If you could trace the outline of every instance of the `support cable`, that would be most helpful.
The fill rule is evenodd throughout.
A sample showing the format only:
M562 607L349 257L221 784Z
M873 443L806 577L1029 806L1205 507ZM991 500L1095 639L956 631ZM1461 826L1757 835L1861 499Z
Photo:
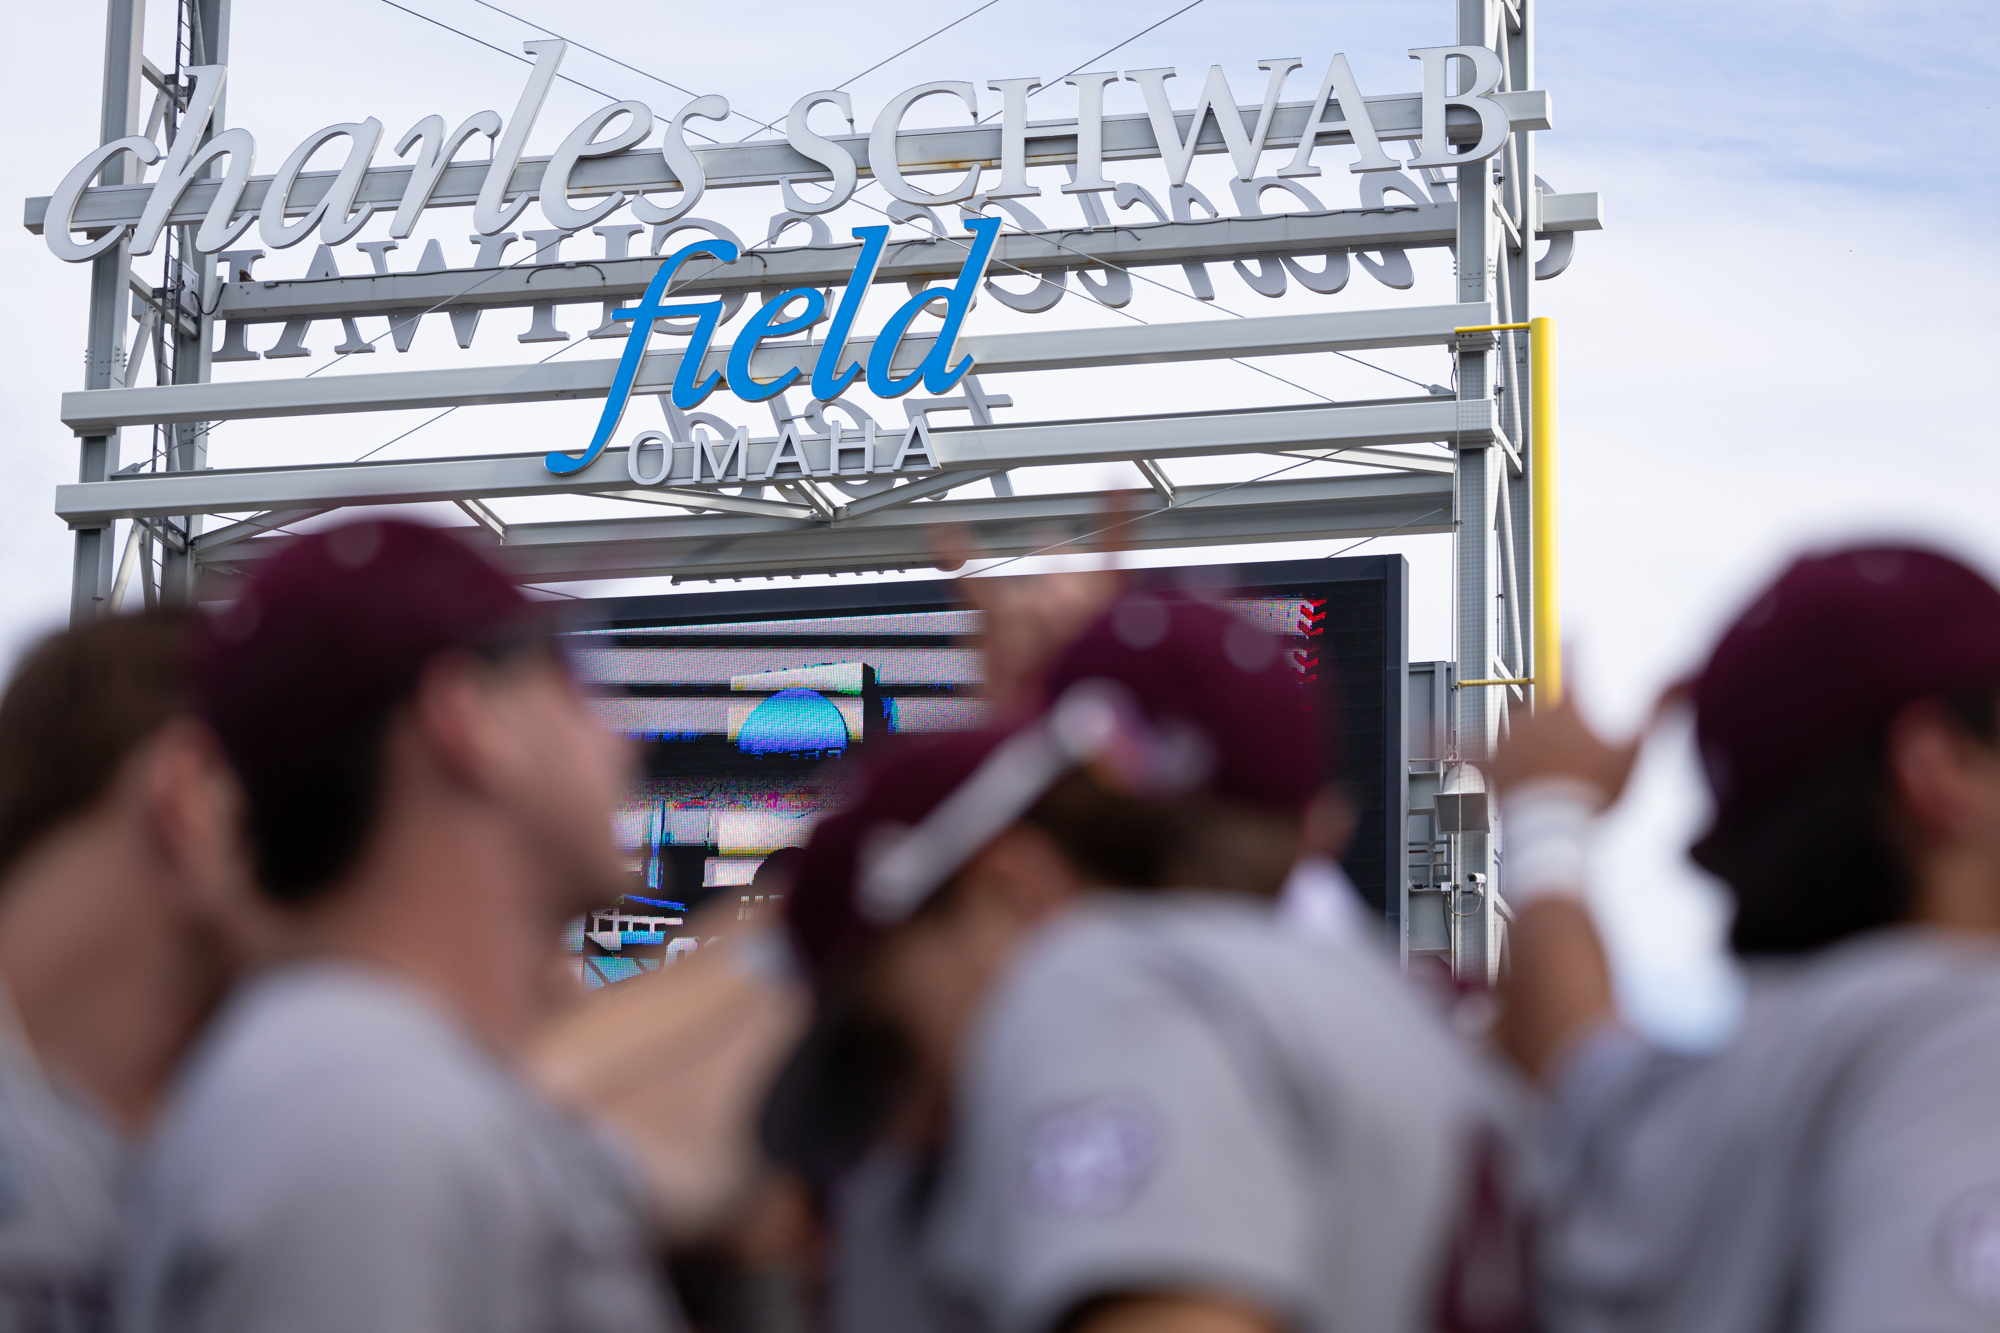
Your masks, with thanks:
M1250 318L1239 311L1211 301L1204 302L1190 293L1184 293L1163 282L1130 268L1085 255L1060 241L1052 239L1051 243L1059 250L1076 255L1081 259L1085 259L1096 266L1148 284L1181 298L1196 301L1205 308L1212 308L1236 318ZM1194 0L1185 5L1092 57L1056 79L1050 84L1046 84L1030 93L1030 97L1053 86L1061 83L1062 79L1109 55L1203 3L1206 0ZM881 67L901 55L913 50L953 27L964 22L978 13L998 2L998 0L988 0L922 38L840 84L836 88L844 88L850 83ZM473 41L522 63L532 63L521 57L443 22L410 9L394 0L382 0L382 2ZM475 0L484 7L505 15L558 39L575 45L599 55L603 54L548 27L519 17L493 4L488 0ZM1423 382L1347 353L1335 350L1333 354L1356 364L1391 376L1420 388L1429 389L1428 385ZM1317 393L1260 367L1250 366L1260 373L1326 402L1331 403L1337 401L1322 394ZM683 92L689 91L680 85L614 58L605 56L623 67L661 84ZM849 201L885 217L889 216L883 209L851 197ZM762 123L742 139L736 142L747 142L750 136L775 125L777 120L770 120ZM617 100L612 94L570 78L570 81L599 94ZM943 240L962 249L969 249L967 243L951 237L944 237ZM1025 276L1036 277L1041 275L1029 273L1013 265L1008 265L1003 262L1003 266ZM1102 300L1091 295L1087 291L1080 293L1084 297L1101 305L1105 304ZM871 176L868 181L862 183L857 190L866 188L878 179ZM712 137L697 131L692 131L712 143L720 142ZM1139 317L1126 315L1126 317L1142 324L1151 323ZM1036 234L1018 226L1013 229L1019 234ZM1240 364L1248 365L1248 363L1235 358L1228 358ZM978 123L982 123L996 113L989 113L987 117L981 119ZM379 336L370 343L381 341ZM745 114L745 118L750 118L745 112L732 114ZM557 74L563 79L569 76ZM1107 309L1113 309L1106 304Z
M1100 52L1051 81L1029 92L1026 97L1030 99L1051 87L1059 85L1068 78L1109 55L1114 53L1175 18L1200 5L1205 0L1190 0L1192 1L1122 41ZM976 123L982 124L998 112L990 112Z
M855 75L834 86L833 92L843 90L851 84L973 17L996 4L1000 0L986 0L973 9ZM776 120L765 122L749 133L752 135L775 126ZM738 143L747 142L751 135L745 135Z
M683 86L632 65L608 53L571 38L567 38L542 25L486 0L473 0L484 8L575 46L591 54L658 84L691 97L697 97L701 95ZM731 115L752 119L747 113L732 110Z
M522 63L533 63L517 55L460 29L400 4L395 0L381 0L385 4L423 20ZM1245 359L1233 357L1228 360L1322 402L1337 405L1338 400ZM532 251L521 259L485 275L452 296L444 298L417 316L419 320L452 303L463 296L493 280L501 274L530 261L538 251ZM459 410L458 406L452 406L365 452L353 461L362 461L401 441ZM1162 282L1128 268L1099 260L1091 259L1092 264L1144 282L1190 300L1199 300L1191 294L1183 293ZM1192 2L1158 20L1119 43L1092 57L1093 61L1113 52L1204 2L1204 0L1192 0ZM905 53L989 7L999 0L989 0L977 7L900 51L896 55ZM1108 304L1102 299L1083 289L1079 294L1085 298L1135 323L1150 326L1151 321ZM1365 367L1379 371L1423 388L1429 387L1409 377L1362 360L1337 350L1334 354L1345 358ZM484 0L479 0L485 7L514 18L556 38L567 42L573 40L549 28L520 18ZM543 364L587 342L588 338L581 338L568 343L533 364ZM621 65L659 83L683 91L679 85L620 61ZM895 222L885 210L871 203L851 198L850 202ZM612 94L564 75L557 74L570 82L603 96L618 100ZM1040 276L1007 261L999 261L999 266L1024 276L1033 277ZM931 240L941 240L969 253L969 244L954 237L932 237ZM773 243L778 237L767 237L765 241L744 247L742 254L748 254ZM308 378L341 363L341 357L308 373L304 378ZM388 337L393 330L393 326L367 343L371 347ZM1227 307L1215 306L1226 314L1239 318L1248 318L1239 312ZM1083 258L1088 258L1057 241L1057 248L1066 250ZM896 56L892 56L870 67L863 75L880 66ZM1020 234L1035 234L1021 228L1016 228ZM872 176L868 182L864 182L862 188L878 179ZM764 123L760 128L769 128L775 121ZM581 43L572 43L582 47ZM1077 69L1084 68L1080 64ZM709 142L717 142L711 138Z
M387 6L453 33L515 61L532 66L534 62L517 53L512 52L449 24L392 0L381 0ZM558 71L555 77L614 101L624 100L613 94ZM709 142L718 142L711 138Z
M1200 301L1190 293L1183 293L1169 285L1133 269L1086 256L1058 240L1052 242L1059 249L1090 261L1097 266L1122 275L1128 278L1133 278L1185 299ZM409 8L393 0L381 0L385 4L438 26L521 63L531 63L524 58L453 26ZM986 3L980 5L907 47L848 80L852 82L900 55L912 50L945 31L961 23L995 4L999 0L986 0ZM1309 396L1331 404L1338 401L1327 395L1308 388L1283 376L1239 358L1227 358L1230 360ZM1115 51L1202 3L1205 0L1193 0L1191 3L1158 20L1131 36L1084 62L1085 66ZM494 274L481 278L478 282L451 297L445 298L417 316L418 320L432 313L498 276L498 272L504 272L529 261L534 256L531 254L505 267ZM476 0L485 7L515 19L563 41L577 45L596 54L602 54L550 28L519 17L484 0ZM1356 357L1351 354L1335 350L1333 354L1362 366L1404 381L1420 388L1428 389L1429 386L1418 380ZM1110 306L1100 298L1094 296L1086 290L1079 293L1083 297L1117 313L1134 322L1144 325L1150 325L1150 321ZM688 91L677 84L621 61L617 61L621 66L664 85L684 92ZM1212 302L1199 302L1205 307L1212 307L1235 318L1249 318L1241 312ZM601 96L610 97L617 100L614 95L559 73L558 76L596 93ZM889 217L886 211L874 205L855 198L848 201L885 217ZM1036 277L1041 276L1001 260L1001 267L1009 269L1023 276ZM969 251L968 243L952 237L938 238L963 250ZM744 253L749 253L771 242L771 237L765 241L745 248ZM339 363L337 360L308 373L308 378ZM386 331L369 341L368 345L372 346L388 336L390 332ZM768 120L759 126L759 130L769 128L777 122ZM1014 229L1020 234L1037 234L1018 227ZM868 184L874 183L877 178L871 177L868 182L864 182L859 188L866 188ZM718 141L707 135L700 135L713 143ZM1084 65L1079 65L1075 69L1082 69ZM846 87L845 82L838 87ZM752 134L759 132L753 129Z
M1264 482L1312 462L1328 460L1307 459L1278 468L1264 474L1224 486L1212 492L1177 504L1143 512L1034 550L1003 559L977 570L954 575L954 579L984 576L1010 564L1062 549L1139 522L1156 514L1168 512L1181 512L1242 488ZM1382 533L1374 534L1336 552L1327 558L1342 554L1372 540L1391 535L1427 518L1449 511L1448 507L1439 507L1413 517Z

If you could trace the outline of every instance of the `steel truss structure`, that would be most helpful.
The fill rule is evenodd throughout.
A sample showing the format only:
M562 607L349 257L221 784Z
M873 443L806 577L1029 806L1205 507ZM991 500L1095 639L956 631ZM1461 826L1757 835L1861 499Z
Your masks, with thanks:
M585 337L623 337L609 312L641 295L661 261L629 250L639 224L598 226L605 253L584 263L560 254L567 232L535 232L533 262L498 266L510 232L470 271L427 258L414 272L387 272L384 242L369 242L375 273L276 282L253 277L254 252L199 253L193 237L221 185L196 179L168 213L159 279L141 278L126 241L93 259L85 386L62 396L61 419L82 441L78 482L58 488L56 510L75 530L74 617L119 605L136 570L145 598L185 599L271 555L287 526L344 507L451 500L523 578L542 581L670 575L679 580L933 567L927 532L943 521L965 523L981 552L1008 557L1091 540L1104 524L1099 495L1013 495L1011 470L1060 463L1131 460L1151 484L1119 531L1120 545L1170 547L1453 532L1456 664L1421 673L1442 743L1411 768L1415 874L1398 912L1406 951L1443 953L1460 975L1494 976L1505 915L1477 764L1497 740L1508 708L1533 703L1530 428L1536 412L1525 332L1484 328L1528 321L1532 283L1566 267L1576 232L1599 226L1597 196L1541 189L1531 132L1550 127L1548 95L1534 88L1534 0L1455 0L1459 44L1495 51L1505 72L1497 94L1512 130L1498 156L1362 190L1367 207L1264 215L1265 189L1300 190L1276 177L1238 183L1238 217L1198 216L1179 194L1168 209L1137 185L1116 188L1117 225L1095 194L1076 195L1094 226L1050 229L1012 200L990 272L1038 284L986 289L1015 310L1047 309L1075 276L1114 309L1129 301L1135 269L1182 268L1199 299L1209 264L1233 265L1246 280L1338 291L1350 253L1451 248L1457 264L1450 302L1421 307L967 335L956 342L982 375L1436 345L1456 356L1456 388L1370 402L999 424L975 376L957 398L913 405L911 415L957 405L973 424L924 426L934 470L881 476L895 441L830 417L840 403L775 412L780 435L747 440L733 492L686 450L642 462L615 445L581 473L553 474L538 453L287 467L208 468L204 440L213 424L404 409L604 398L616 358L213 383L213 363L299 355L312 322L387 316L400 350L428 319L469 341L480 311L532 308L531 341L565 340L552 315L563 304L601 303L604 318ZM172 70L141 53L141 0L109 0L101 143L140 133L171 142L194 87L185 70L227 63L231 0L181 0ZM733 298L846 282L860 246L834 243L821 219L791 214L737 264L692 261L676 279L676 296ZM698 149L710 189L829 179L826 169L778 138ZM1176 486L1159 459L1255 454L1362 465L1359 474ZM897 144L901 169L1001 167L1009 148L998 125L904 132ZM964 249L922 207L890 216L929 222L936 237L890 242L874 281L918 286L956 274ZM584 196L678 186L656 152L630 151L577 161L569 187ZM648 507L632 517L506 524L488 501L547 494L598 494ZM139 219L151 190L117 158L78 199L71 225L100 229ZM1033 121L1017 150L1027 166L1077 164L1077 121ZM1105 163L1161 156L1148 115L1102 117ZM1418 97L1365 98L1381 140L1416 140L1424 130ZM473 206L489 166L467 161L443 169L429 207ZM812 365L820 344L769 342L750 362L757 379ZM1292 148L1324 108L1302 101L1274 107L1267 147ZM666 403L681 353L647 354L634 393ZM413 168L370 167L354 198L394 206ZM285 197L285 215L305 215L334 188L336 172L304 172ZM509 190L537 190L548 158L521 158ZM1447 137L1462 144L1480 136L1479 117L1452 107ZM150 427L149 457L121 466L121 435ZM830 136L869 176L869 135ZM786 430L795 437L805 468L776 475ZM913 335L893 363L907 373L931 348ZM1195 153L1226 150L1214 124L1196 128ZM241 206L260 207L272 178L252 177ZM250 330L281 327L273 348L251 351ZM32 199L25 223L41 231L49 200ZM948 493L991 478L991 497ZM371 351L348 324L342 351ZM775 244L802 223L810 244ZM137 382L148 354L157 384ZM203 133L222 132L220 104Z

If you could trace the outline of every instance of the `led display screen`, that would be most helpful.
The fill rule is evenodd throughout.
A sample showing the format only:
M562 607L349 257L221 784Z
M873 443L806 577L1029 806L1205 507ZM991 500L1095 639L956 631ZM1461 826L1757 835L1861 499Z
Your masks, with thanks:
M893 584L622 599L592 605L598 621L569 635L571 657L602 721L640 744L645 776L619 815L619 835L643 888L574 926L571 942L585 984L604 985L664 964L694 941L681 936L688 913L719 897L751 905L756 867L776 848L803 844L818 813L838 802L860 759L887 737L973 728L985 718L979 613L956 605L950 579ZM1252 622L1285 638L1294 663L1334 722L1328 775L1346 783L1362 818L1346 867L1369 901L1392 910L1401 867L1403 688L1406 600L1403 560L1393 556L1245 565L1234 570L1222 599ZM1172 587L1191 571L1135 571L1135 581ZM1202 570L1204 585L1215 587L1215 570Z

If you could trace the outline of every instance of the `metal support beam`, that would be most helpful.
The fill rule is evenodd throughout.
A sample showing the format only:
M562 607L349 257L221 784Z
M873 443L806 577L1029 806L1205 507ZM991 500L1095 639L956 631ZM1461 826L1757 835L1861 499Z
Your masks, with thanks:
M1501 371L1498 339L1491 332L1463 336L1458 343L1459 404L1463 418L1489 427L1456 440L1458 465L1455 516L1455 654L1461 676L1487 676L1500 647L1498 595L1502 589L1495 530L1500 489L1508 484L1508 463L1494 443L1491 428L1500 425L1494 397ZM1455 930L1453 966L1457 975L1488 985L1497 977L1496 878L1490 825L1459 833L1454 894L1449 898ZM1455 168L1459 214L1457 297L1462 302L1494 304L1500 300L1500 272L1507 252L1496 207L1500 199L1495 175L1507 175L1505 157ZM1479 764L1490 756L1498 736L1503 691L1483 688L1457 689L1457 750L1443 783L1446 791L1484 790ZM1457 0L1458 44L1493 47L1502 23L1499 0Z
M1057 274L1091 264L1124 269L1319 254L1331 249L1367 250L1442 247L1456 243L1456 208L1447 202L1379 208L1216 219L1195 227L1165 222L1027 232L1006 231L995 244L990 276ZM229 282L219 288L214 315L227 323L254 323L414 312L428 313L636 299L659 269L658 255L522 264L510 267ZM853 272L859 243L755 250L730 265L697 256L675 275L674 295L685 298L844 284ZM964 260L964 248L927 238L892 242L874 275L876 284L947 281L956 276ZM1542 196L1545 230L1573 231L1598 228L1596 194Z
M691 511L734 513L798 519L811 519L816 511L807 505L704 490L660 486L655 488L609 491L604 493L604 498L630 502L668 506Z
M127 320L128 246L122 241L92 261L87 327L85 391L106 391L120 379L125 365L124 338ZM104 143L136 133L143 65L141 46L144 23L143 0L108 0L99 143ZM112 530L109 523L78 528L75 532L70 623L79 624L97 615L108 603L112 578ZM118 470L120 441L116 425L81 433L78 483L99 484ZM123 154L104 167L105 188L143 192L144 187L121 187L128 159Z
M1454 399L1427 397L1331 406L1310 406L987 426L943 427L930 431L935 456L954 486L1012 468L1099 461L1393 445L1452 439L1460 423ZM58 487L55 511L73 526L106 523L122 517L191 513L227 513L485 498L634 491L624 448L611 448L581 472L561 476L548 471L540 453L296 467L123 475L100 482ZM778 442L773 438L750 442L745 477L753 485L792 477L764 477ZM830 477L828 437L806 436L802 448L815 476ZM672 487L690 480L695 460L682 448L663 484ZM900 433L878 435L874 465L891 463L900 445Z
M1440 475L1453 475L1457 465L1452 459L1439 455L1412 454L1404 451L1361 448L1343 448L1336 450L1284 450L1283 456L1304 458L1404 471L1430 472Z
M879 511L943 495L954 489L998 474L990 471L946 471L918 479L876 494L851 501L840 508L838 516L842 519L858 519Z
M290 416L601 398L609 392L618 359L594 360L114 389L63 395L62 420L78 434L99 433L124 425L187 421L219 421ZM1490 322L1490 307L1482 303L1071 329L961 336L956 350L972 357L981 375L1451 343L1454 327ZM795 366L810 374L821 343L766 343L751 357L751 377L766 382ZM644 357L633 392L656 395L670 389L683 357L679 351L661 351ZM908 337L899 348L892 367L900 375L916 368L933 345L930 338ZM726 371L726 347L705 357L703 372ZM847 354L866 362L873 339L854 339Z
M236 542L278 531L294 523L305 521L327 511L323 508L301 508L263 512L199 535L191 546L205 555ZM185 548L176 554L186 555Z
M166 295L182 308L162 313L174 319L173 381L177 386L207 382L212 375L214 312L206 296L217 265L214 256L200 253L195 244L197 227L181 226L170 262L179 269L165 285ZM188 66L227 64L232 0L179 0L186 33ZM186 473L208 467L208 427L202 422L180 422L165 428L165 468ZM194 599L194 570L186 550L166 550L162 563L162 594L170 602L188 603ZM216 103L203 136L205 142L223 131L226 105L226 86ZM191 543L198 540L203 521L200 515L182 515L180 525Z
M1082 551L1102 543L1092 535L1106 523L1106 496L1090 493L942 501L882 510L862 519L832 525L733 515L710 515L511 525L496 553L520 578L536 581L658 576L693 579L934 567L928 534L939 523L964 523L974 547L987 557L1021 556L1069 539ZM1451 507L1450 480L1425 474L1274 481L1242 486L1187 486L1171 508L1150 491L1134 494L1129 512L1140 517L1118 528L1120 546L1154 548L1448 531ZM282 546L282 539L262 539L232 546L218 568L239 572ZM482 529L466 529L469 539L491 542Z
M776 185L781 179L821 183L832 178L827 167L798 153L781 137L692 148L710 189ZM897 136L897 160L904 173L963 168L974 163L996 169L1000 166L1002 129L998 122L960 127L905 130ZM580 160L568 179L571 195L594 196L680 188L657 147ZM151 187L122 185L87 188L73 215L78 229L105 227L139 219ZM1103 116L1103 160L1113 162L1159 157L1159 147L1147 113ZM1030 166L1074 163L1078 127L1074 119L1028 122L1025 157ZM1365 98L1368 113L1383 140L1411 140L1421 137L1421 97L1411 94ZM445 168L430 198L430 208L469 206L475 203L489 168L486 162L473 161ZM369 169L356 191L358 203L395 208L414 170L407 165ZM1499 95L1515 130L1537 130L1551 127L1549 99L1543 91ZM1304 101L1277 106L1266 145L1275 151L1294 146L1316 109ZM287 195L286 216L302 215L321 202L338 172L302 172ZM216 184L199 182L188 189L168 216L176 224L201 221L214 199ZM521 158L504 191L508 197L538 192L548 158ZM1473 111L1454 107L1447 111L1447 135L1454 144L1476 143L1483 127ZM826 136L855 159L860 176L871 176L868 133ZM261 210L272 176L250 178L238 206L245 211ZM43 230L48 197L27 199L23 223L37 235ZM1199 154L1226 150L1219 126L1210 120L1196 141ZM1322 136L1323 145L1352 142L1343 131ZM1192 111L1177 113L1177 131L1185 136ZM1242 110L1253 124L1262 108Z

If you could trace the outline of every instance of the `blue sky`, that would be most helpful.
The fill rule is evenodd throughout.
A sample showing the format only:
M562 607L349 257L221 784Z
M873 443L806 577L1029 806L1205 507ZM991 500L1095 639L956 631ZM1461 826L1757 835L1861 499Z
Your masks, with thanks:
M1557 128L1540 139L1537 170L1559 189L1600 191L1608 229L1583 238L1572 271L1535 291L1561 328L1565 618L1581 695L1607 726L1630 725L1662 685L1695 664L1722 623L1793 550L1861 533L1917 535L2000 569L2000 467L1988 399L1996 337L1994 88L2000 84L2000 5L1782 0L1637 5L1606 0L1541 0L1538 82L1553 94ZM423 114L510 108L522 66L375 0L237 0L229 118L257 133L262 172L315 126L375 113L393 137ZM835 84L973 6L903 2L834 7L784 0L744 8L497 0L505 8L765 118L803 91ZM0 648L9 651L63 614L70 539L49 513L52 486L74 474L74 446L57 421L56 395L79 382L85 278L16 228L1 234L14 301L0 329L0 415L12 484L0 490ZM1649 755L1636 792L1605 844L1601 905L1632 1004L1659 1031L1691 1036L1718 1030L1731 992L1715 948L1717 902L1678 854L1701 809L1684 742L1670 734ZM1367 91L1414 89L1409 47L1452 41L1449 0L1287 3L1206 2L1109 57L1104 67L1179 66L1184 100L1210 62L1222 62L1247 101L1262 57L1299 55L1315 73L1333 51L1346 51ZM928 79L1060 74L1174 10L1185 0L1004 0L852 87L864 118L894 91ZM17 104L37 108L10 147L4 176L13 198L46 193L95 138L102 10L64 4L16 14ZM325 420L282 431L217 433L217 450L246 460L358 450L400 429L394 422ZM1447 539L1382 542L1413 561L1418 656L1448 653ZM420 438L427 449L494 448L493 433L569 420L553 412L500 419L463 414ZM513 51L532 29L469 0L403 2ZM669 112L683 99L579 51L564 71ZM1178 382L1107 376L1097 413L1182 390ZM559 84L544 126L565 127L603 99ZM1186 378L1227 402L1268 387L1205 374ZM274 273L303 271L304 246L270 262ZM1443 300L1429 270L1411 299ZM1383 289L1352 287L1343 300L1363 305ZM462 247L462 217L439 233ZM1066 91L1039 114L1066 114Z
M1563 87L1565 148L1595 154L1647 150L1700 157L1765 173L1771 180L1844 188L1866 197L1895 193L1989 205L1996 195L1996 146L1974 127L1994 112L2000 29L1993 6L1968 0L1899 3L1781 0L1729 3L1706 0L1674 5L1668 21L1653 7L1608 2L1556 3L1541 6L1543 29L1538 71L1551 86Z

